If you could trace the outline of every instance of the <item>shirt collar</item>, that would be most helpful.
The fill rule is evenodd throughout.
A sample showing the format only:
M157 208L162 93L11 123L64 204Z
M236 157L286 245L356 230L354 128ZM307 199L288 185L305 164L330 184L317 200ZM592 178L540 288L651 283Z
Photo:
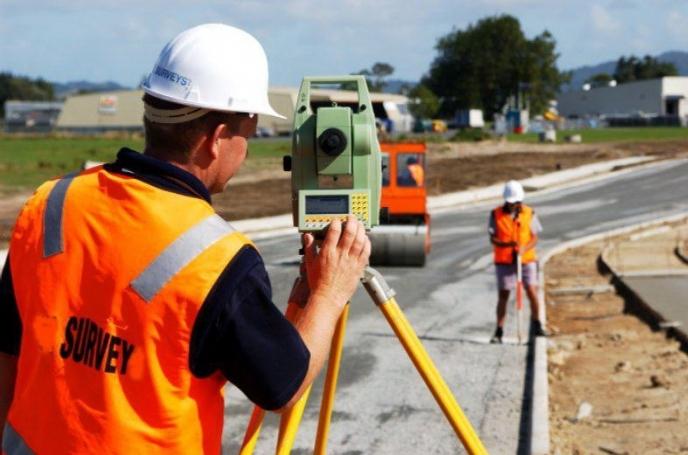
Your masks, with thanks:
M116 161L105 166L107 170L127 174L161 188L183 194L201 198L211 204L211 197L207 188L198 178L187 171L162 160L140 153L125 147L118 152Z

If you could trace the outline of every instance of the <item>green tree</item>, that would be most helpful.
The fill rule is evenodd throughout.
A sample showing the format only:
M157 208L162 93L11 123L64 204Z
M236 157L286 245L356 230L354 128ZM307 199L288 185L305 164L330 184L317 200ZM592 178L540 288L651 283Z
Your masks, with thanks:
M52 84L40 78L34 80L27 77L14 76L8 72L0 72L0 115L4 117L4 105L7 100L44 101L49 101L54 99L54 92Z
M353 74L365 76L368 87L371 92L379 92L383 91L386 83L384 79L394 73L394 67L387 63L377 62L369 69L363 69ZM350 85L343 85L342 89L351 89Z
M595 86L605 86L609 84L609 82L613 80L613 77L607 73L601 72L603 73L598 73L590 77L586 82L591 84Z
M641 59L631 54L629 57L620 57L617 62L614 74L614 78L619 83L624 83L633 81L659 78L669 76L674 76L678 75L677 69L673 63L667 62L662 62L657 59L647 55Z
M553 36L547 30L530 40L526 38L517 19L506 14L483 19L463 30L456 29L439 39L436 46L437 55L422 83L438 95L441 101L440 114L452 116L457 109L482 108L489 117L502 109L509 97L525 91L530 101L532 111L537 112L543 111L549 100L554 98L560 85L566 81L567 75L559 71L555 63L559 55L555 50L556 44Z
M439 110L439 99L429 88L422 84L418 84L408 92L409 102L409 111L417 118L433 118Z

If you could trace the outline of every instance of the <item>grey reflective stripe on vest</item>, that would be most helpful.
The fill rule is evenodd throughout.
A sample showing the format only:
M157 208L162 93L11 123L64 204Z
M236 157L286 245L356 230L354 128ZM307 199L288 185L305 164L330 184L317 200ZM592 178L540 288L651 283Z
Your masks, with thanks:
M2 450L8 455L33 455L34 453L28 446L23 439L14 429L9 423L6 423L4 429L2 441Z
M57 182L49 194L45 210L43 224L43 233L44 237L43 250L43 257L46 258L63 252L63 244L62 225L64 202L68 188L76 175L76 172L65 176Z
M229 233L235 230L218 215L212 215L190 228L164 249L162 253L131 283L132 287L146 302L150 302L166 283L174 277L179 271L210 246Z

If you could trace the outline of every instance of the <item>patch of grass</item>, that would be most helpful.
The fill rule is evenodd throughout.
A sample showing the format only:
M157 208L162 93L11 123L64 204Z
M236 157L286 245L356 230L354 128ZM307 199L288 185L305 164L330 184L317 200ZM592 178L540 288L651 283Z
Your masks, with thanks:
M48 179L80 169L85 160L100 161L112 161L120 147L127 145L131 147L140 149L143 143L141 139L123 139L84 137L61 138L53 137L17 137L5 136L0 138L0 184L19 189L31 189Z
M44 181L80 169L84 162L88 160L106 162L113 161L120 148L126 146L142 152L144 144L143 139L139 137L126 138L92 137L17 137L4 135L0 137L0 187L4 188L4 192L34 189ZM262 160L280 158L291 151L291 140L287 138L275 139L251 139L249 146L249 161L252 167L259 167Z
M273 158L280 158L291 153L291 147L292 143L291 138L256 138L249 141L249 150L248 159Z
M564 143L565 136L577 134L581 135L583 143L638 141L673 140L688 139L688 128L678 127L646 127L624 128L606 128L575 130L557 131L557 143ZM507 137L509 141L517 142L534 143L538 142L538 135L534 133L528 133L526 134L509 134Z
M490 138L491 137L490 133L486 130L481 128L462 128L457 131L451 138L450 140L454 142L479 142Z

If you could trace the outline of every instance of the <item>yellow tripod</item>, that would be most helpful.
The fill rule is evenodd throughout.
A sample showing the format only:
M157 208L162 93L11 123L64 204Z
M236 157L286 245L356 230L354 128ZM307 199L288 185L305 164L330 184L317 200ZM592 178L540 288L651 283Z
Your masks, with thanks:
M443 379L394 298L394 292L388 285L380 273L367 266L362 282L366 290L375 304L379 307L454 430L466 450L470 454L487 454L486 450ZM314 452L318 455L326 455L326 448L343 345L344 336L348 315L348 304L339 319L332 341L324 390L322 399ZM276 450L277 455L285 455L290 453L310 392L310 388L290 411L282 415ZM255 407L248 425L240 453L242 455L252 454L257 442L264 412L260 407ZM287 318L291 317L295 309L292 304L287 310Z

